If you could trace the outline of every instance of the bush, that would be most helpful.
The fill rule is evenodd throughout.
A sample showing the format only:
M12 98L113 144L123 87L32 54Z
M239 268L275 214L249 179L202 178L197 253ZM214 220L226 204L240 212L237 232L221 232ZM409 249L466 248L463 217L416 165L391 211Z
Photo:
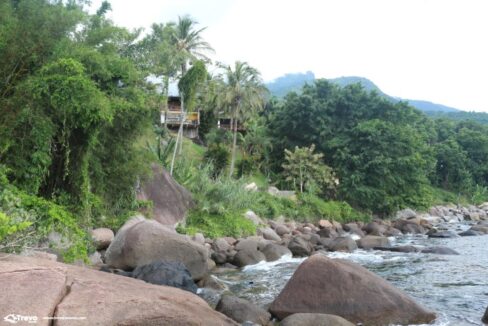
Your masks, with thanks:
M42 198L27 194L13 186L3 183L0 189L0 249L7 252L20 252L26 247L32 246L35 247L46 240L50 232L54 231L59 233L66 240L67 249L62 250L61 254L64 260L68 262L72 262L78 259L86 260L91 240L85 231L78 226L76 218L67 210L61 206Z
M254 235L256 231L256 227L253 222L247 219L243 216L243 212L226 212L222 214L213 214L198 210L193 210L187 218L185 227L180 227L178 231L190 234L194 234L197 232L203 233L206 237L215 238L227 236L231 236L236 238Z
M215 178L220 175L224 171L227 166L229 162L229 154L228 149L218 144L216 145L211 145L205 153L204 158L205 163L211 163L213 167L212 172L212 177Z

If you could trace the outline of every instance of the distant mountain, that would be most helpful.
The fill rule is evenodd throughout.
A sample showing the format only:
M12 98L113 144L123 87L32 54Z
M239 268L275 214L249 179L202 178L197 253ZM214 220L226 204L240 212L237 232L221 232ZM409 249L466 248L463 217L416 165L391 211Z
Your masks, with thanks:
M290 73L278 78L271 82L266 84L267 87L271 93L273 95L280 98L284 97L288 92L294 91L299 92L306 83L313 83L315 79L313 72L309 71L305 73Z
M412 106L426 113L439 112L451 113L464 111L443 105L421 100L417 100L403 99L385 94L380 88L367 78L355 76L347 76L331 79L329 81L341 87L344 87L348 85L359 83L368 91L375 91L380 95L393 101L407 101ZM299 92L305 83L311 83L316 79L313 73L309 71L305 73L287 74L266 85L270 91L272 95L281 98L285 96L288 92L295 91Z

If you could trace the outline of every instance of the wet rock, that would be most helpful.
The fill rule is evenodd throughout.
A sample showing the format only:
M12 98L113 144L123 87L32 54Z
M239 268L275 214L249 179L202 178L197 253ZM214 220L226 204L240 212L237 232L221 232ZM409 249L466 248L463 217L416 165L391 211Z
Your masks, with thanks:
M452 249L445 247L439 246L435 246L437 247L428 247L421 250L421 253L437 254L444 255L458 255L460 254L456 251Z
M389 247L377 247L373 248L376 250L387 251L395 252L410 253L420 252L421 249L417 247L409 245L405 246L401 246Z
M377 236L382 236L386 233L387 229L387 226L380 224L376 222L370 222L364 226L362 230L366 233L370 235Z
M189 271L181 262L169 262L161 261L159 262L153 262L149 264L137 267L132 273L132 277L139 279L151 284L164 285L174 287L194 293L197 293L197 287L193 280Z
M482 322L486 324L488 324L488 306L487 308L482 319Z
M253 265L266 260L266 258L263 253L257 250L258 249L254 250L244 249L246 250L241 250L237 252L233 259L233 264L239 267L242 267L248 265Z
M234 296L228 295L223 295L220 300L215 309L220 312L238 322L241 323L248 321L255 323L259 325L267 325L271 317L270 313L248 301Z
M412 324L429 323L435 319L435 314L427 310L416 303L404 292L394 287L388 282L361 266L352 262L340 259L330 259L320 254L316 254L307 259L300 265L279 295L270 306L269 311L279 319L283 319L290 315L297 313L317 313L341 316L353 323L362 323L366 325Z
M282 256L287 255L292 255L292 252L287 248L283 246L276 244L269 244L263 248L262 252L265 256L267 261L269 262L279 260Z
M351 252L357 249L358 247L356 243L351 237L347 236L345 237L338 237L332 240L332 241L328 247L328 249L332 251L336 251Z
M311 243L299 235L292 237L292 240L288 243L288 248L292 253L295 256L303 257L308 256L312 253L313 249L313 247Z
M218 280L215 276L211 275L207 275L197 283L200 288L206 288L221 291L227 290L227 286L223 283Z
M454 238L459 236L455 233L451 231L447 231L447 230L440 231L436 229L431 229L427 234L429 238Z
M243 250L253 251L258 249L258 245L259 241L257 239L251 238L245 238L247 239L242 239L238 241L239 242L235 245L235 249L238 251Z
M387 237L377 236L368 235L356 241L358 247L364 249L372 249L376 247L386 247L390 246L390 243Z
M343 230L360 236L361 237L365 236L364 232L361 229L356 223L349 223L343 225Z
M468 230L467 230L458 234L460 236L478 236L483 234L483 233L475 231L471 229L470 229Z
M297 313L287 317L280 322L280 326L343 326L356 326L352 323L339 316L332 315L328 314L308 313Z
M470 230L478 232L484 234L488 234L488 226L486 226L482 224L478 225L475 225L470 228Z
M389 226L386 231L385 230L384 236L389 236L387 237L393 236L397 236L402 234L403 233L399 230L393 227Z

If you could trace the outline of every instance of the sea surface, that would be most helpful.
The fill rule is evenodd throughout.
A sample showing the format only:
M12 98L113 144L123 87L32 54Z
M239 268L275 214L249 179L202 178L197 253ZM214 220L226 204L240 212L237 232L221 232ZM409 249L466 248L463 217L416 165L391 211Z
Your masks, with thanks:
M406 235L391 239L393 245L445 246L458 251L461 255L445 255L356 250L352 253L328 253L328 257L347 259L360 264L379 275L406 292L420 304L436 312L438 317L433 325L444 326L482 325L481 319L488 304L488 235L439 239L430 239L422 235ZM268 263L264 262L237 270L223 272L216 275L218 279L227 285L232 292L261 306L266 309L283 288L303 259L284 256L278 261ZM458 232L468 229L469 225L465 224L445 225L448 229Z

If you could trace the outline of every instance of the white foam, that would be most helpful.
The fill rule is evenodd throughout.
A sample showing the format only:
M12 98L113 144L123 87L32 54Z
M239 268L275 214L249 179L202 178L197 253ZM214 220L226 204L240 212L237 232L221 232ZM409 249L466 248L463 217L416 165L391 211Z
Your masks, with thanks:
M252 271L266 271L270 270L274 267L281 264L291 263L295 263L299 264L307 258L294 258L290 255L284 255L278 260L271 262L261 261L258 263L253 265L249 265L245 266L242 270L243 272Z

